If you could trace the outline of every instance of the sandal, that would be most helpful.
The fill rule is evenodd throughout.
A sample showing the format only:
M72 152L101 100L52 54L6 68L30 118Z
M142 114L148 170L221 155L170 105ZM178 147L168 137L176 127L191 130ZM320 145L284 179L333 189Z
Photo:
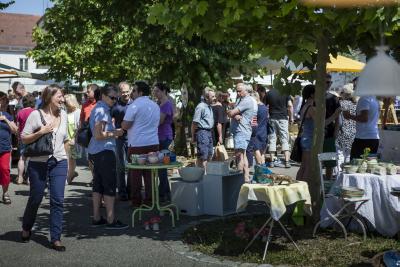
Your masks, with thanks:
M15 184L20 185L23 183L23 178L21 177L17 177L15 180Z
M3 197L3 203L7 205L11 204L11 200L8 194L4 194Z

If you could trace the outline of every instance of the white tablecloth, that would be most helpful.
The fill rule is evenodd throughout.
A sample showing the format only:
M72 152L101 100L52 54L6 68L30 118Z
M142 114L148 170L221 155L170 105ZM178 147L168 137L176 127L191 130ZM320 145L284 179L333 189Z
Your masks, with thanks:
M372 174L345 174L341 173L331 189L330 193L334 193L336 186L352 186L364 189L365 193L364 197L371 199L362 205L358 211L359 214L366 218L375 229L381 234L387 236L394 236L400 229L400 198L391 195L390 192L392 187L400 187L400 175L380 176ZM333 212L338 210L340 206L340 202L337 197L326 198L325 204ZM328 216L324 207L321 211L321 219L322 219ZM326 223L321 226L326 228L327 224Z

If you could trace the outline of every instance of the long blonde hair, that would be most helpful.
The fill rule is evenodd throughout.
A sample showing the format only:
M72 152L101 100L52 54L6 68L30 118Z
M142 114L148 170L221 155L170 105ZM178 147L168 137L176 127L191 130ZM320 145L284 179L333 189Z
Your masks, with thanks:
M67 94L65 96L64 95L65 101L67 108L70 107L72 107L73 111L74 111L80 108L80 106L77 100L75 95L71 94Z

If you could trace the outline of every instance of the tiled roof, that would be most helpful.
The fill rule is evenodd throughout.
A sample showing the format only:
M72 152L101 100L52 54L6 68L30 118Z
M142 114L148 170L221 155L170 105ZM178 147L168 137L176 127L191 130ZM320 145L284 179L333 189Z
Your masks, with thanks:
M32 31L40 17L40 16L20 14L4 13L0 13L0 46L19 47L24 47L33 48L35 45L32 39Z

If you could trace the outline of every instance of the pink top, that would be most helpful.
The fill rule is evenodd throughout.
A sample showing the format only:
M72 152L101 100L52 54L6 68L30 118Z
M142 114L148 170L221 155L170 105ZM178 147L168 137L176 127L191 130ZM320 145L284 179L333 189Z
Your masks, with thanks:
M25 125L26 121L32 111L36 110L30 107L26 107L28 108L24 108L19 111L18 112L16 117L16 121L18 125L18 127L19 137L20 137Z

